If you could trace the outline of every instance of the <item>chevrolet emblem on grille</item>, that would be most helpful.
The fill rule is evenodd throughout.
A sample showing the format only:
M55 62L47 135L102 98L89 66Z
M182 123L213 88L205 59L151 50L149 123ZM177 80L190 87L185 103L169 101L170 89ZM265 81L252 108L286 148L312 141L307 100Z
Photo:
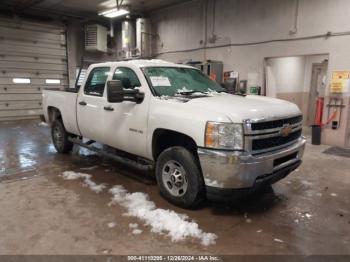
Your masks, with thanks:
M290 135L292 131L292 129L289 125L285 125L287 126L282 127L280 131L280 135L283 137L286 137Z

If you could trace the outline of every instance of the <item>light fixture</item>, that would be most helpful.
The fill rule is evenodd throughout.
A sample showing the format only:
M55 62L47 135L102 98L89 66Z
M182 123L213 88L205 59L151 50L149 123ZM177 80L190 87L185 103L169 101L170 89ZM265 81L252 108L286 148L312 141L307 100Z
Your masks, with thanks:
M14 78L12 79L13 83L20 84L30 84L31 82L30 78Z
M45 82L47 84L60 84L60 79L46 79Z
M119 8L113 8L105 11L103 11L97 14L110 18L113 18L122 16L126 15L130 13L128 10Z

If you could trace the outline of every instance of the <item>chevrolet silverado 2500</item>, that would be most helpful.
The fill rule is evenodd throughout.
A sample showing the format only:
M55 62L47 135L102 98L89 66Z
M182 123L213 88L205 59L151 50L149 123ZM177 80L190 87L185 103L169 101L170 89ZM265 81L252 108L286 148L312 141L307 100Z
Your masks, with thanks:
M188 66L170 63L159 60L133 60L135 61L109 62L91 65L87 71L87 77L76 92L45 90L43 94L43 107L46 120L51 126L53 143L58 153L69 153L75 143L118 160L128 165L148 169L155 169L156 179L162 195L172 203L185 207L191 207L196 205L207 197L228 199L236 192L246 192L264 185L269 185L285 177L300 165L305 145L305 140L302 135L302 114L294 103L260 96L246 96L227 94L223 88L196 69ZM93 146L96 141L114 149L116 153L112 154ZM82 138L90 140L84 144Z

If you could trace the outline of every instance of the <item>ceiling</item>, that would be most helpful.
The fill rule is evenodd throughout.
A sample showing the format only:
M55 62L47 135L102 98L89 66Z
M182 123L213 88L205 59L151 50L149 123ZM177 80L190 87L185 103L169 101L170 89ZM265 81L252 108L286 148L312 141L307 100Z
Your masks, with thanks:
M83 17L96 15L98 11L104 10L116 6L116 0L0 0L0 9L12 11L14 13L27 13L32 11L41 12L45 12L70 16ZM124 0L122 5L127 5L133 13L140 14L163 8L185 2L190 0Z

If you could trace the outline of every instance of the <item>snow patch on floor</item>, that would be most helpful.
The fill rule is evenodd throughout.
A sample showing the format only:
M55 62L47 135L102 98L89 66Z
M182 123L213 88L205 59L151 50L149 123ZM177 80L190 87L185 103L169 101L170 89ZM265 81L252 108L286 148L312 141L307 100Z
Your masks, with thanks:
M309 219L311 219L312 215L308 213L305 213L305 217Z
M45 122L41 122L37 125L44 127L48 127L48 124Z
M107 185L103 183L101 184L97 184L91 180L91 177L93 177L89 174L82 173L71 171L66 171L62 173L62 176L64 180L71 180L84 179L84 183L83 185L90 188L90 189L96 193L101 193L107 186Z
M132 232L133 233L131 234L138 235L142 233L144 231L138 228L138 224L136 223L130 223L129 226L129 228L133 229Z
M111 250L109 249L105 249L101 251L103 252L102 253L106 255L111 253Z
M189 219L188 215L177 213L171 210L167 210L156 207L154 202L150 201L148 195L140 192L130 193L122 186L117 185L108 190L113 196L110 205L119 204L127 208L127 215L130 216L136 217L144 221L146 225L151 227L151 232L162 234L166 232L173 242L181 241L189 237L191 237L199 239L203 245L209 245L214 244L217 237L215 234L203 232L199 227L197 223Z
M247 220L246 218L246 223L252 223L252 219L248 218Z
M132 234L137 235L141 234L143 231L139 229L134 229L132 232Z
M274 240L275 242L284 243L284 241L280 239L276 238L274 238Z
M111 222L106 225L110 228L114 228L116 225L116 223L115 222Z
M301 183L306 186L311 186L314 184L311 182L306 180L302 180Z
M244 216L246 223L252 223L252 219L248 218L248 213L245 213Z
M130 223L129 226L129 228L134 229L138 228L138 224L136 223Z

